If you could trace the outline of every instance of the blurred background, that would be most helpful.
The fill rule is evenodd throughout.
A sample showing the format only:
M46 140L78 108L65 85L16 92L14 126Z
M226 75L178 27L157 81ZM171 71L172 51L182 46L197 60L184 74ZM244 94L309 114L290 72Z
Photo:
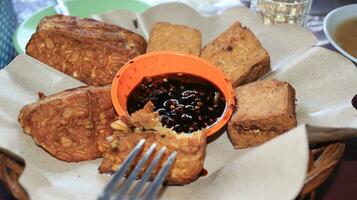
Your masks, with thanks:
M57 5L55 0L0 0L0 69L4 67L17 55L13 44L12 37L18 25L37 11L47 6ZM338 199L351 200L357 198L357 139L347 141L347 147L342 161L329 179L319 189L316 195L316 199L333 200ZM312 0L311 9L307 16L305 26L316 35L319 40L317 46L322 46L330 49L335 50L327 40L323 32L323 21L326 15L332 10L338 7L349 4L357 3L357 0ZM218 13L227 8L239 5L250 7L251 0L182 0L179 2L185 2L195 6L201 12L208 14ZM0 183L0 200L5 199L14 199L7 190L5 185ZM171 2L174 0L140 0L149 5L154 5L165 2ZM126 0L117 0L121 2ZM103 4L106 2L102 0Z
M45 7L56 5L56 0L0 0L0 65L0 69L4 67L8 63L9 63L16 54L12 45L12 37L17 25L18 25L37 11ZM327 40L322 30L324 17L332 10L341 6L353 3L357 3L357 0L309 0L310 2L312 1L311 9L307 16L305 26L315 34L319 40L318 46L323 46L330 49L334 49ZM166 2L184 2L194 7L202 13L209 14L214 14L223 11L224 9L239 5L242 6L250 7L251 1L254 3L261 0L138 0L152 6ZM117 0L120 1L131 1L129 0ZM105 0L102 0L103 4L105 4Z

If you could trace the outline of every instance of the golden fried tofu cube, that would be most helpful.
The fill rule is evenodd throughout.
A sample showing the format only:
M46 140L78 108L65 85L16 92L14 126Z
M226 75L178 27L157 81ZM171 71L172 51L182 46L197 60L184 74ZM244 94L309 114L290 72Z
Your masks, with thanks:
M201 57L208 61L222 70L231 82L233 86L238 86L249 83L256 80L266 74L270 69L270 58L268 53L262 46L256 37L248 28L243 26L239 22L233 23L233 25L211 42L205 46L201 53Z
M172 24L164 22L158 22L153 25L150 35L147 50L147 52L150 52L164 50L171 50L194 55L199 56L201 49L201 33L196 29L185 26L184 25Z
M235 90L237 101L237 110L228 125L228 133L235 148L242 148L256 146L281 134L291 129L296 126L295 99L295 89L288 83L275 80L264 80L239 87Z

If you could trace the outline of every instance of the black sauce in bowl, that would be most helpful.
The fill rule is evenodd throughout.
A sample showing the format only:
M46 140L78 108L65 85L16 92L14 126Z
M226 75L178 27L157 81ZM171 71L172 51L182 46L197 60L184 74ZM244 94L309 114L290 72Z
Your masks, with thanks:
M128 97L127 108L129 114L143 108L146 103L150 100L154 105L155 111L159 113L162 124L169 128L173 128L176 132L181 133L181 132L190 133L201 129L211 125L216 122L219 117L223 114L226 106L226 102L224 97L220 90L210 82L199 77L180 73L178 74L168 74L152 77L144 78L133 90Z

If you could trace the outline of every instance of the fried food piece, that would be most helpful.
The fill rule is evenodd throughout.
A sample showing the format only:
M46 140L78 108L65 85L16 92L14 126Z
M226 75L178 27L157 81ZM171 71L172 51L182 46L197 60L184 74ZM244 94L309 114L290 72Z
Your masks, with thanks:
M194 55L199 56L201 48L201 33L196 29L185 26L184 25L172 24L164 22L158 22L153 25L150 35L147 50L147 52L157 51L164 50L171 50Z
M110 89L110 85L101 87L97 86L82 87L64 91L48 97L43 97L39 101L25 106L21 109L18 120L25 133L31 135L36 143L58 159L70 162L75 162L94 159L102 157L107 149L109 144L105 137L112 135L112 131L110 124L118 118L111 102Z
M159 120L158 113L153 112L153 105L150 101L143 109L132 114L130 119L126 118L122 118L111 125L116 130L112 136L111 147L106 154L99 168L100 173L112 173L116 171L126 158L131 151L142 138L146 139L144 150L142 152L139 157L142 158L143 152L147 151L152 143L158 144L155 151L155 155L161 147L166 146L167 148L162 159L158 165L154 170L153 174L157 174L172 151L177 151L177 157L171 168L167 177L168 184L178 185L187 184L197 179L202 169L205 155L206 141L206 136L203 131L199 131L189 134L178 134L171 129L163 127ZM142 175L144 170L142 170L140 176ZM138 162L139 158L134 162ZM143 168L146 169L147 165Z
M145 53L146 45L145 39L139 35L123 28L113 25L108 24L91 19L59 15L54 15L42 19L37 28L37 32L33 34L26 47L26 54L89 85L105 85L110 83L119 69L124 63L137 56Z
M205 46L201 53L201 57L213 64L222 70L231 82L234 87L249 83L256 80L266 74L270 69L270 58L268 53L262 46L254 34L246 27L242 26L240 22L235 22L231 27Z
M239 87L235 90L237 101L237 110L231 119L228 125L228 133L235 148L243 148L257 146L291 129L296 126L295 99L295 89L288 83L275 80L264 80Z

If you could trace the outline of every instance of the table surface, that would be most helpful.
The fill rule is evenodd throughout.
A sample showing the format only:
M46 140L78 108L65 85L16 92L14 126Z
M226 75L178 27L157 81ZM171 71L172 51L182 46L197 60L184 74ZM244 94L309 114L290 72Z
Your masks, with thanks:
M327 200L334 200L339 199L348 200L352 200L356 199L357 191L357 139L354 139L347 141L345 152L341 161L326 182L320 186L316 193L316 199ZM316 36L319 40L318 46L321 46L332 50L336 50L328 42L322 30L322 23L324 18L327 14L329 12L335 8L348 4L357 3L357 0L313 0L312 6L307 26ZM29 15L40 8L49 5L53 5L54 0L13 0L15 10L17 17L18 23L20 23ZM0 190L1 192L0 199L13 199L4 191L4 187L0 182ZM249 1L246 0L242 2L247 6Z

